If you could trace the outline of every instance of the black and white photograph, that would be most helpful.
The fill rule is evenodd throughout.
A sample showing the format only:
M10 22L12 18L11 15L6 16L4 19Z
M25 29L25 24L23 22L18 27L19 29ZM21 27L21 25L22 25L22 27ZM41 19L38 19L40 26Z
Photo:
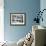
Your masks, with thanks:
M10 16L10 24L13 25L25 25L25 18L26 20L25 15L27 14L23 13L11 13Z

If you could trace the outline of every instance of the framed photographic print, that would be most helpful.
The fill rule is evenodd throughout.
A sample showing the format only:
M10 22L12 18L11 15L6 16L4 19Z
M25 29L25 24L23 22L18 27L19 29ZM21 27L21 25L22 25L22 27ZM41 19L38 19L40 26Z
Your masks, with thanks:
M25 25L26 23L26 13L10 13L10 25Z

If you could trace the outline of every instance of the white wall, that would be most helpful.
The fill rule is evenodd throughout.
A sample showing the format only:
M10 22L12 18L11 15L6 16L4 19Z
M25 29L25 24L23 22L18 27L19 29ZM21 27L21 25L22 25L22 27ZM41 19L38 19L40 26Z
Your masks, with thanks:
M4 4L3 0L0 0L0 42L4 41L4 9L3 6L4 8Z

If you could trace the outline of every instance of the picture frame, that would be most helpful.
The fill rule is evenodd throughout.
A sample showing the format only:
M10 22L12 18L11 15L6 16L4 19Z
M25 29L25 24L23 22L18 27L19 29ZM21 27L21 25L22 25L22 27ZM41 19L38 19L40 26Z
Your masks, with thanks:
M19 25L17 26L24 25L26 24L26 13L10 13L10 25L15 26L16 26Z

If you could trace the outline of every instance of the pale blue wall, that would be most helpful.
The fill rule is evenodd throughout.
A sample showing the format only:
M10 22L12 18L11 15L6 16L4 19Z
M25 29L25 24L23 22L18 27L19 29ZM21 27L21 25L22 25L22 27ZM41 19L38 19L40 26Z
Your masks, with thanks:
M43 17L43 21L44 22L40 21L40 25L46 27L46 11L45 11L42 16ZM46 0L41 0L40 3L40 10L46 9ZM46 36L45 34L45 38L46 40ZM46 45L46 41L45 39L45 43Z
M40 21L40 25L44 26L45 28L46 26L46 10L43 12L42 18L43 16L43 21L44 22ZM46 0L41 0L40 3L40 10L43 11L41 10L46 9L46 4Z
M29 31L31 31L32 26L32 22L34 18L35 16L36 18L36 14L35 14L38 10L39 12L40 6L40 0L4 0L4 27L5 25L4 30L4 34L5 38L4 36L5 40L12 41L17 41L21 38L25 36ZM10 26L10 13L13 12L13 13L20 12L25 12L26 14L26 25L24 26Z

